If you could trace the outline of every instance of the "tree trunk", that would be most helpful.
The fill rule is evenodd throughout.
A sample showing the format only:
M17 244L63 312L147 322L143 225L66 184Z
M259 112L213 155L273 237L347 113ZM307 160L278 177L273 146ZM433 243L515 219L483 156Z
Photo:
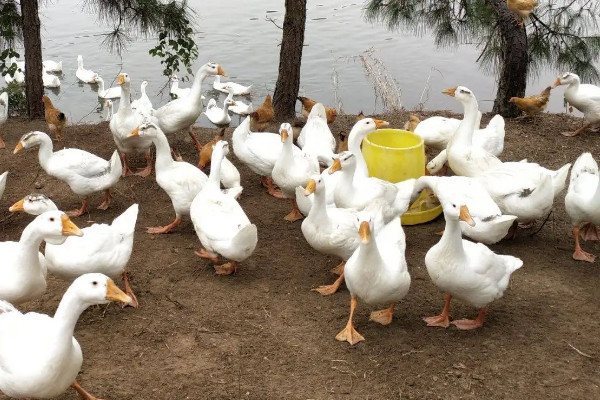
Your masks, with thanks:
M300 81L300 73L305 29L307 0L285 0L285 7L286 9L283 26L283 32L280 52L279 69L278 78L274 92L273 101L276 119L281 120L293 118L295 115L295 106L299 89Z
M25 53L25 63L26 67L25 78L27 105L27 111L30 119L35 119L44 118L44 108L42 102L42 98L44 91L42 77L42 57L40 27L40 23L38 11L38 0L20 0L21 9L23 37Z
M500 114L505 117L515 117L519 115L520 111L513 103L509 103L510 97L522 97L525 95L527 80L527 73L529 61L528 55L527 38L525 27L520 27L518 20L521 20L516 14L509 10L505 0L488 0L493 7L501 37L503 49L499 61L500 70L497 93L492 112Z

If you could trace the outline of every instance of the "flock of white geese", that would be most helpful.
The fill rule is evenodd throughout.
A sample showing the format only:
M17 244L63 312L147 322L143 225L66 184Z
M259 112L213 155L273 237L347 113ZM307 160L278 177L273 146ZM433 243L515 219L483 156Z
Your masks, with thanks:
M249 116L233 132L232 147L237 159L258 175L273 196L289 199L293 210L284 218L289 222L304 218L300 227L307 242L318 252L339 257L341 264L333 270L340 277L332 284L315 289L323 295L333 294L345 280L351 295L349 320L336 339L353 345L365 339L354 328L353 317L358 301L388 307L371 313L370 320L385 325L391 324L395 305L408 293L411 281L405 257L405 235L399 218L426 187L437 195L447 224L439 242L425 254L425 265L434 284L446 295L442 314L424 318L428 326L474 329L482 326L488 305L503 295L512 273L524 264L519 258L494 253L487 246L515 233L517 225L525 228L548 216L565 185L571 163L554 172L530 161L506 162L496 157L503 151L504 121L497 115L487 128L479 129L480 114L474 92L461 86L443 91L464 106L463 120L433 117L420 123L414 132L424 137L425 144L443 151L427 167L435 173L446 163L457 176L426 176L393 184L370 176L360 148L363 138L388 123L368 117L357 121L348 136L348 150L336 154L336 142L327 123L325 107L318 102L312 109L295 145L292 125L283 122L278 133L251 131ZM57 396L71 386L85 399L95 399L77 384L76 377L82 365L82 351L73 336L76 320L88 306L116 301L136 307L139 303L128 282L126 268L132 249L139 205L133 204L110 224L96 224L80 230L69 217L85 213L90 195L103 192L105 201L97 208L106 209L111 201L110 188L131 172L127 158L142 153L148 165L137 174L147 177L152 171L151 145L155 145L155 180L173 201L174 221L165 225L147 229L150 234L168 233L189 215L203 248L195 254L212 261L217 275L231 275L253 252L258 242L257 229L237 201L242 192L239 171L227 157L231 148L226 140L211 141L211 167L209 176L196 166L173 158L168 137L179 130L190 129L203 110L202 84L205 78L226 75L220 65L210 62L201 66L189 91L156 110L148 99L130 100L131 78L125 73L118 75L119 108L109 121L116 148L110 161L76 148L54 151L52 138L39 130L22 135L13 153L37 147L39 163L48 175L63 181L84 201L81 208L64 214L46 195L28 195L9 208L37 216L23 231L19 242L0 242L0 370L0 391L14 398L48 398ZM600 191L598 165L588 152L579 157L573 167L565 205L572 222L575 241L574 259L593 262L594 256L581 250L579 238L599 240L595 225L600 223ZM31 312L23 315L14 307L39 297L45 292L47 271L60 278L73 281L53 317ZM574 73L558 77L556 85L567 85L571 104L582 110L589 122L600 120L600 88L580 84ZM480 310L475 319L450 320L450 302L453 297ZM233 96L251 88L225 84L224 90ZM122 275L126 288L122 292L110 279ZM7 171L0 178L0 197L6 185ZM225 103L224 113L235 102L230 95ZM41 242L46 241L45 254L38 252Z

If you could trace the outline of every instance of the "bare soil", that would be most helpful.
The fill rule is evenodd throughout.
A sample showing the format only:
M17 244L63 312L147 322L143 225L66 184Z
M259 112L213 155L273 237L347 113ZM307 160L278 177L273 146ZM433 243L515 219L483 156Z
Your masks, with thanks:
M107 211L94 210L74 220L80 226L110 221L134 202L141 203L133 253L128 267L141 308L93 307L82 314L75 332L85 355L79 383L100 399L410 399L600 399L600 301L600 269L598 265L572 261L573 241L562 195L548 223L535 235L542 222L531 230L519 232L517 238L491 247L497 252L522 257L525 266L515 273L504 297L490 305L484 327L475 331L426 327L421 317L440 313L444 297L429 279L424 263L425 252L440 239L434 234L444 228L443 218L422 226L406 227L408 263L413 285L407 297L397 306L393 323L385 327L367 321L371 309L360 302L355 320L356 328L367 340L353 347L333 339L347 321L350 297L346 288L326 299L310 289L334 280L329 270L340 261L313 251L303 239L299 222L289 223L282 219L289 210L288 202L269 197L256 176L231 156L241 173L244 190L240 202L249 217L258 226L259 240L255 253L231 276L216 276L210 263L193 255L201 246L188 219L171 234L151 236L143 228L170 223L174 216L169 198L151 178L127 177L115 186L113 203ZM37 189L54 199L63 210L81 205L78 198L61 182L47 176L39 166L35 150L13 156L11 152L21 135L31 130L46 130L45 123L11 119L1 130L8 149L0 151L0 171L10 170L6 192L0 206L0 240L17 240L31 216L8 214L8 206ZM574 138L564 138L558 132L578 126L581 122L563 115L544 115L535 122L508 120L504 160L528 159L554 169L588 151L600 159L600 141L596 134L586 133ZM115 147L107 124L68 126L61 146L78 147L109 158ZM22 308L52 314L69 283L50 277L48 290L42 299ZM170 140L186 161L197 162L197 153L184 131ZM452 312L455 318L475 318L476 310L455 301ZM354 116L340 116L333 126L334 133L350 129ZM383 115L396 127L401 127L408 114ZM217 129L199 129L199 137L205 142L217 134ZM598 243L586 242L583 249L600 254ZM75 392L69 391L59 399L77 399ZM90 200L93 208L103 200L99 194ZM140 156L136 166L144 166Z

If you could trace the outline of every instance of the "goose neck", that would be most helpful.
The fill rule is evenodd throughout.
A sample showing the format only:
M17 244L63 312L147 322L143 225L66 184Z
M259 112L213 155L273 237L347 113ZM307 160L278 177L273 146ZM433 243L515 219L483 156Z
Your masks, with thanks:
M38 159L40 164L45 171L47 171L49 161L53 154L53 145L52 141L49 136L43 134L40 138L38 154Z
M191 97L195 103L200 103L200 105L202 101L201 98L201 90L202 84L205 79L207 75L207 74L203 67L201 67L198 71L191 88Z
M451 252L453 254L463 256L464 254L464 250L462 242L462 235L460 227L460 221L453 219L446 219L446 223L444 232L441 239L439 243L447 252Z
M326 191L326 187L324 186L314 191L313 204L310 210L307 219L318 221L320 223L325 223L330 220L327 208Z
M164 132L158 131L156 136L152 140L155 145L156 149L156 169L158 170L169 167L175 162L172 158L169 144Z
M73 333L78 319L83 312L89 305L81 301L74 291L73 287L70 287L65 293L54 315L54 319L59 325L59 337L65 340L64 345L71 346Z
M469 146L472 145L473 135L478 114L478 108L477 101L473 99L470 99L463 103L464 113L463 119L460 124L456 132L449 142L449 146L457 144L465 146Z
M211 162L211 167L209 177L206 185L210 185L210 187L220 190L221 166L224 156L223 152L219 150L220 151L213 151Z
M131 109L130 88L129 84L126 83L121 85L121 94L118 113L125 112L129 112L133 109ZM100 83L103 85L103 82Z

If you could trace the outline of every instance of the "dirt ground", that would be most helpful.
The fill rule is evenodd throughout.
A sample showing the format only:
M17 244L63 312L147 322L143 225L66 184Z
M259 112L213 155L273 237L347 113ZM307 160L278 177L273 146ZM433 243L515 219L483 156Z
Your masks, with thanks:
M524 267L516 272L503 298L491 304L484 328L474 331L427 327L421 318L439 313L443 305L443 295L430 281L424 263L425 252L440 239L434 233L443 229L443 218L422 226L406 227L407 258L413 284L407 297L397 306L393 323L385 327L367 321L371 308L360 303L354 323L366 341L352 347L333 338L346 324L349 310L349 293L345 288L327 299L309 289L334 281L330 271L340 260L319 254L308 246L300 230L300 222L288 223L282 219L289 210L287 202L270 197L260 185L258 177L230 156L241 171L244 191L240 201L250 220L258 226L259 240L255 253L231 276L215 276L211 263L194 255L201 245L188 219L171 234L150 236L143 227L167 224L175 217L168 197L152 178L123 178L114 189L114 204L105 212L94 209L73 221L81 227L96 222L109 222L134 202L141 203L133 253L128 267L141 308L91 307L81 316L75 334L84 352L83 368L78 379L82 386L99 398L110 399L508 399L600 399L600 301L600 266L571 260L573 241L561 194L551 219L535 237L530 235L539 228L519 232L516 239L491 246L494 251L523 258ZM35 190L36 184L64 210L79 206L79 199L62 183L45 175L37 163L37 151L11 154L20 136L33 129L45 130L44 123L11 119L1 130L8 149L0 151L0 171L10 170L5 196L0 203L0 240L16 240L31 218L27 215L8 215L8 206ZM574 138L562 137L559 132L582 123L561 115L545 115L536 122L507 121L504 160L528 159L554 169L589 151L600 159L600 138L589 132ZM106 122L96 125L68 126L62 146L82 148L108 159L115 148ZM26 304L22 309L53 313L69 283L50 277L48 290L41 300ZM171 141L186 160L195 163L198 155L183 131ZM476 309L454 302L452 313L455 318L475 318ZM334 133L351 128L353 116L340 116L333 126ZM401 127L407 114L385 115L394 127ZM217 133L217 129L202 129L199 136L204 142ZM600 245L586 242L583 249L600 255ZM74 391L69 391L59 399L77 399ZM90 200L95 208L103 200L99 194Z

